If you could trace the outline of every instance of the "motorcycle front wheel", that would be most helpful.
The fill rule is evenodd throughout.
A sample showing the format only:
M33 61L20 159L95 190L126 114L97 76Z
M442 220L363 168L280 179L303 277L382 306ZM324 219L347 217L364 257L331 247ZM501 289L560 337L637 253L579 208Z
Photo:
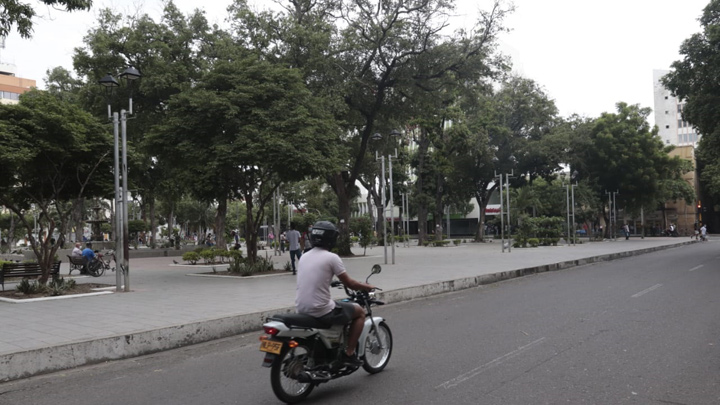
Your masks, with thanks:
M365 341L365 348L363 369L370 374L374 374L383 370L388 363L391 356L393 343L392 336L390 329L385 322L379 322L369 333Z
M273 363L271 367L271 384L273 391L277 398L286 403L294 403L299 402L306 398L312 391L315 385L312 383L302 383L297 380L299 373L303 372L309 361L309 350L307 346L302 343L300 345L292 349L285 346L282 350L279 356Z

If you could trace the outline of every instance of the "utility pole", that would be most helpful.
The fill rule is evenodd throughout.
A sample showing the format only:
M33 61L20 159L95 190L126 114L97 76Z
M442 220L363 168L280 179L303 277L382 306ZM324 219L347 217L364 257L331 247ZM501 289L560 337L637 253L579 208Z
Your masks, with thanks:
M514 177L514 168L510 174L506 174L506 180L505 185L507 189L506 191L507 199L506 197L507 211L508 233L508 252L511 253L512 241L511 223L510 216L510 205L509 182L509 178Z

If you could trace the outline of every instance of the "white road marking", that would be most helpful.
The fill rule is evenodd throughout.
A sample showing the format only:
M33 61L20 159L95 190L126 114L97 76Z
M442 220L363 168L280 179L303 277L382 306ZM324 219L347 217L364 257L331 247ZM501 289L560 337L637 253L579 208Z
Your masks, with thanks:
M658 288L662 286L662 284L657 284L653 286L646 289L631 296L632 298L636 298L641 296Z
M517 349L480 366L443 383L434 388L443 388L448 389L456 386L476 376L486 370L494 366L501 364L507 360L535 346L545 340L545 336Z
M696 266L689 270L690 272L694 271L703 267L705 265L699 265L697 266Z

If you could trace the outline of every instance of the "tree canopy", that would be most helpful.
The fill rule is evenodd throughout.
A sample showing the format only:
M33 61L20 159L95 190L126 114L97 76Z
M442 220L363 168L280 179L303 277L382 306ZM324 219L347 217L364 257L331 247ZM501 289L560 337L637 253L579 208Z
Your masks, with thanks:
M693 35L684 41L679 51L683 59L673 62L671 72L662 79L663 84L685 103L682 113L683 119L695 127L702 136L697 152L698 161L701 161L700 168L701 180L706 184L706 188L716 199L720 200L720 143L720 83L717 79L720 75L720 0L711 0L705 8L699 20L703 31Z
M29 4L16 0L0 0L0 37L7 37L14 26L22 38L31 38L33 29L33 19L36 15L35 9ZM92 0L38 0L43 4L54 7L62 7L67 12L82 10L89 10L92 5Z
M67 221L77 199L84 196L106 196L112 193L112 138L105 126L77 105L57 98L45 91L33 90L22 95L18 105L0 104L0 172L7 175L0 176L0 203L19 216L28 232L32 247L45 273L42 282L46 281L51 262L61 240L51 243L51 237L56 230L63 236L66 231ZM43 232L42 224L47 224L47 237L37 242L32 232L33 224L28 222L23 214L33 206L40 212L40 236Z

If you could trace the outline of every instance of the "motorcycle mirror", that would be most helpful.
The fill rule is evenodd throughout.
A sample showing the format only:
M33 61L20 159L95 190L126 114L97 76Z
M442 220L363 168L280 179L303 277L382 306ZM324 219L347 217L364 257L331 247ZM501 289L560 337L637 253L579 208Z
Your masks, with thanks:
M371 270L371 274L377 274L381 272L381 266L379 264L375 264L372 268Z

